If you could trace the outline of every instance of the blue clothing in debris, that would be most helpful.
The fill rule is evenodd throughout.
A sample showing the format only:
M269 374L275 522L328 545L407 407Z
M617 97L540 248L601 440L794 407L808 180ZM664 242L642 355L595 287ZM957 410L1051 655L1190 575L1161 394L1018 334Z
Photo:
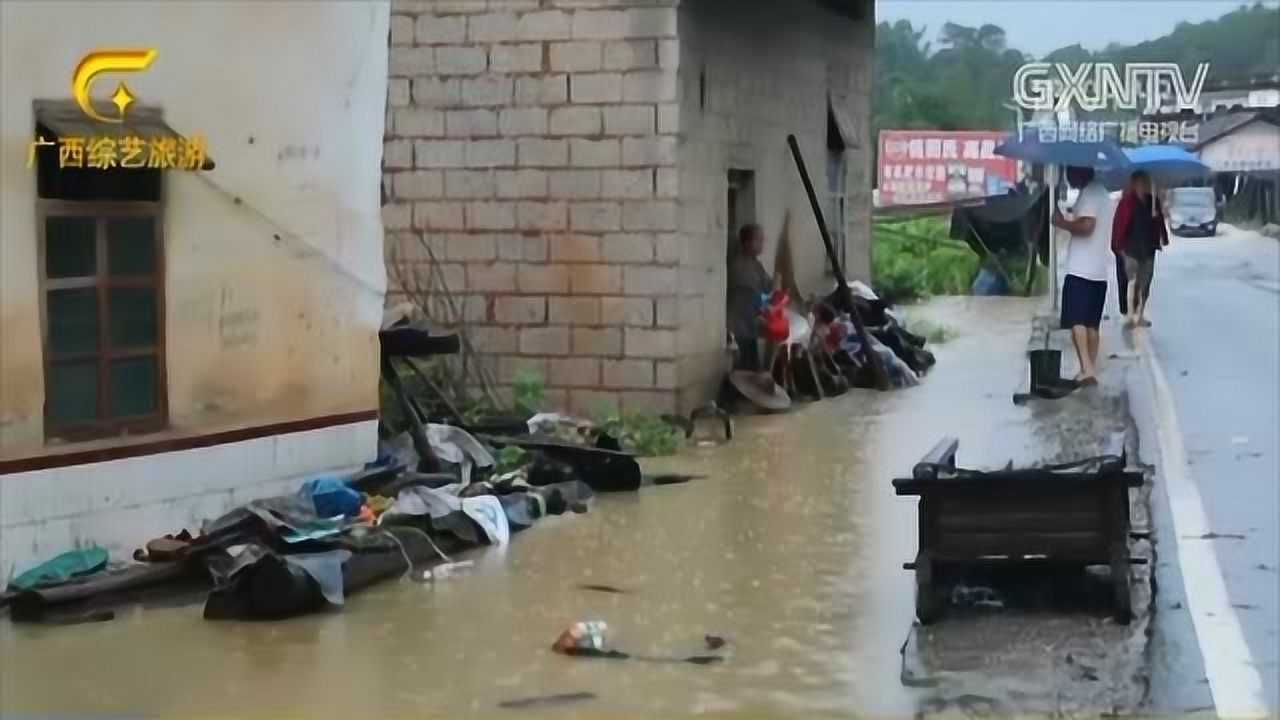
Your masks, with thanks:
M343 479L327 476L308 480L299 491L300 495L311 500L314 505L316 515L322 518L358 515L363 501L360 493L347 485Z
M76 577L93 573L104 569L108 561L108 552L98 546L66 552L21 574L9 583L12 588L24 590L64 583Z

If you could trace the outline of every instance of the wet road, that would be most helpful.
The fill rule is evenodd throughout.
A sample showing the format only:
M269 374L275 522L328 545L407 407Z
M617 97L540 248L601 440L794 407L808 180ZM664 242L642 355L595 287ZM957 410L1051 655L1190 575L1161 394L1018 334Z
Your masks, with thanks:
M1153 292L1151 342L1168 378L1184 439L1191 475L1198 488L1210 529L1222 537L1212 540L1231 603L1264 686L1267 705L1274 713L1279 707L1280 647L1280 527L1280 451L1280 241L1223 226L1215 239L1175 239L1170 251L1160 257Z
M889 480L907 470L942 434L958 434L963 465L989 466L1040 459L1045 449L1028 409L1012 406L1009 396L1023 375L1027 322L1036 302L1013 299L950 300L936 318L958 330L958 337L939 349L939 367L923 387L891 394L858 392L781 417L744 419L735 442L652 465L708 475L685 485L650 488L634 495L599 497L587 515L552 518L516 538L510 547L474 553L477 568L468 575L430 584L391 582L349 599L346 611L276 623L213 623L200 620L200 606L128 611L113 622L72 627L0 627L0 711L4 713L337 717L506 716L500 701L557 693L590 692L598 699L564 708L520 711L519 717L682 717L708 713L726 717L911 716L920 700L901 684L899 651L913 619L913 577L900 566L915 555L915 500L894 498ZM549 645L572 621L607 620L619 648L635 653L680 656L701 652L704 633L728 638L727 662L711 666L567 659L550 653ZM579 589L579 584L610 584L629 592L607 594ZM983 332L966 335L965 325L980 322Z

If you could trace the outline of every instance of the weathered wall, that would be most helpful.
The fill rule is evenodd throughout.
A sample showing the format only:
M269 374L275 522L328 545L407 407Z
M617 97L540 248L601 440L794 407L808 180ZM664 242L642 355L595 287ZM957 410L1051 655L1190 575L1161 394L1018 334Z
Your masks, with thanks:
M403 1L393 3L391 64L384 190L391 200L384 210L389 252L397 265L426 272L428 255L419 245L426 239L451 290L466 300L465 312L477 346L494 359L499 383L509 384L520 368L532 368L548 380L550 403L588 412L606 403L629 410L685 408L710 396L724 360L725 230L726 171L731 167L756 170L758 216L775 236L786 208L792 208L801 280L807 291L824 285L821 245L785 145L787 132L801 136L817 183L824 188L827 92L839 97L859 136L849 159L851 198L850 271L864 277L868 267L869 158L866 131L873 19L854 22L805 0L606 0ZM700 74L705 71L708 102L701 106Z
M182 133L204 133L217 170L199 175L170 171L164 185L167 363L170 433L180 435L377 408L376 336L385 288L378 189L386 87L389 6L385 3L302 3L4 2L0 7L0 307L0 459L45 453L42 420L44 391L37 283L36 174L25 162L34 131L32 99L68 99L72 71L85 52L105 46L156 47L159 56L147 72L125 78L142 103L161 107L169 124ZM105 96L115 89L116 80L105 76L94 88Z
M419 238L428 240L450 289L464 298L473 341L493 359L500 384L509 384L520 367L537 371L548 381L550 403L590 412L605 404L629 410L674 406L675 306L678 247L675 174L676 14L673 0L497 0L493 2L420 0L393 3L384 190L391 200L384 210L389 254L420 272L427 268ZM393 270L390 302L397 302Z
M869 245L871 199L869 117L875 25L870 3L866 3L868 18L856 21L824 9L812 0L683 0L679 12L680 59L679 174L681 246L678 356L681 403L687 405L712 393L725 366L726 244L733 229L727 227L728 170L754 170L756 221L763 225L767 239L763 263L772 272L777 240L788 213L798 282L805 295L830 292L832 285L817 227L787 145L787 134L796 134L815 187L822 193L826 188L828 94L841 104L856 136L847 158L849 200L845 273L851 278L867 279L870 264Z
M363 2L217 3L94 2L0 2L0 362L0 461L370 410L377 408L376 332L381 320L385 283L378 189L387 79L388 4ZM151 436L46 447L43 424L44 382L39 314L35 170L25 166L34 131L33 99L68 99L72 71L85 53L103 47L156 47L159 56L147 72L126 79L143 104L159 106L175 130L205 135L217 169L202 175L171 171L164 182L165 327L170 430ZM104 544L117 560L153 536L190 528L252 498L294 489L300 477L360 465L376 452L376 421L366 420L315 430L177 452L11 474L0 479L0 578L80 544ZM117 84L104 76L95 89L109 95Z
M1199 158L1215 172L1235 172L1280 169L1280 127L1257 120L1209 144L1199 150Z

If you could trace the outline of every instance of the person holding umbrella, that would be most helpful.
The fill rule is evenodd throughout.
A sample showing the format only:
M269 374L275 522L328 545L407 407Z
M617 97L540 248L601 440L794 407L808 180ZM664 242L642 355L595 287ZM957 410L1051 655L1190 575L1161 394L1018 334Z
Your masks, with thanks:
M1152 324L1144 317L1153 277L1156 252L1169 245L1162 204L1152 191L1150 175L1142 169L1133 173L1117 207L1111 230L1112 251L1123 257L1126 275L1129 279L1128 296L1129 326L1148 327Z
M1055 227L1068 231L1071 235L1067 253L1066 272L1062 288L1061 327L1070 330L1080 369L1075 381L1084 386L1096 385L1097 361L1100 344L1100 326L1106 299L1108 277L1112 258L1109 234L1111 223L1111 199L1105 187L1096 177L1094 170L1088 167L1070 166L1066 173L1069 184L1080 191L1070 220L1055 206L1052 221Z

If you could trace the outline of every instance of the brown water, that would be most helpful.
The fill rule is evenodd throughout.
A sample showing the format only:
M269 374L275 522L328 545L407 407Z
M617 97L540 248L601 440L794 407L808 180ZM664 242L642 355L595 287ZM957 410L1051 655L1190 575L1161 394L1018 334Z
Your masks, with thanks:
M1025 425L1029 412L1008 402L1022 372L1028 301L948 302L929 311L961 333L939 350L939 368L920 388L894 393L857 392L783 416L741 419L735 442L650 464L650 469L705 473L707 478L621 496L598 496L588 514L549 519L517 537L508 548L475 552L471 573L431 584L390 582L348 599L346 611L274 623L214 623L201 620L199 606L124 611L114 622L55 628L0 625L0 712L9 713L250 717L451 717L462 715L545 717L818 716L910 716L918 701L899 681L899 651L913 618L912 576L900 566L915 555L914 499L894 498L890 478L903 473L944 433L961 436L960 459L968 466L1031 458L1036 443ZM569 623L589 619L608 621L616 646L633 653L682 656L701 652L704 633L727 637L726 662L710 666L574 659L554 655L548 647ZM566 692L592 692L598 699L559 708L503 711L502 700ZM626 594L606 594L577 588L586 582L628 589ZM966 333L965 324L977 322L987 329Z

